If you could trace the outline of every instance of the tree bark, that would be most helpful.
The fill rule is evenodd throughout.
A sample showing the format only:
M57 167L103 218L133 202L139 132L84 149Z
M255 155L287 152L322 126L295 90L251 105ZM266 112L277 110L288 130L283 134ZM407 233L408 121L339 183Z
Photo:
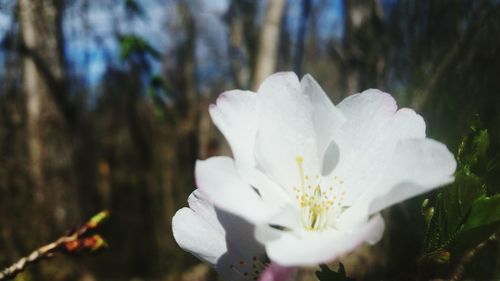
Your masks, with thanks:
M302 64L304 52L304 48L306 37L306 33L308 21L310 13L311 5L311 0L302 0L302 11L299 26L296 37L297 41L296 42L296 47L294 55L294 60L293 67L294 65L294 70L299 77L303 76L302 75Z
M69 221L77 221L76 210L78 210L76 201L77 195L75 188L76 181L73 167L74 163L74 151L71 140L70 127L65 110L70 108L66 103L65 87L64 46L61 26L63 6L63 1L33 0L18 0L22 38L23 70L23 88L26 104L27 136L27 146L29 158L29 167L36 203L40 204L40 210L47 210L47 213L35 214L42 219L41 224L46 225L48 234L53 231L60 231L67 227Z
M252 87L255 91L264 79L275 71L277 57L277 53L280 35L281 24L283 16L286 0L274 0L268 2L265 21L263 23L259 41L259 45Z
M374 87L383 88L386 56L385 40L383 36L383 13L380 1L364 1L344 0L344 35L342 47L342 57L343 61L342 68L342 80L345 96L357 93L361 90ZM366 42L370 42L370 46L366 47Z
M355 5L349 0L344 0L344 13L345 17L344 24L343 52L344 56L344 66L342 83L344 83L344 95L347 96L356 93L359 89L360 72L359 68L357 55L360 53L359 48L356 41L355 34L365 16L363 12L363 5Z

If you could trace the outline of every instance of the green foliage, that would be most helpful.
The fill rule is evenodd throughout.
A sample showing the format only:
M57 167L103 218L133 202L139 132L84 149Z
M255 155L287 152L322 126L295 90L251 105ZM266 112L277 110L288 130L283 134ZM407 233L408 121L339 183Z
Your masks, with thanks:
M155 59L160 59L160 53L153 47L152 47L150 43L143 38L139 36L135 35L120 35L118 37L120 48L120 56L121 60L125 61L130 60L136 58L144 58L150 56Z
M424 240L424 253L421 261L439 264L448 264L450 260L457 259L470 249L485 240L500 227L500 194L488 196L484 177L487 171L489 139L488 130L481 129L477 117L470 127L470 131L463 139L459 146L457 154L457 169L454 183L443 188L434 199L432 205L427 198L422 205L422 211L426 225L426 234Z
M320 265L321 270L316 272L316 275L319 281L351 281L355 280L346 276L346 272L343 264L339 262L339 268L337 272L333 271L326 265Z
M152 75L149 81L148 91L148 97L152 100L154 104L154 108L155 116L160 119L165 119L166 111L165 106L165 102L161 94L168 94L168 90L164 79L161 75L157 74L156 75Z
M464 223L462 231L466 231L472 229L485 225L494 224L500 221L500 194L490 197L484 196L475 201L474 205L472 206L470 216L469 214L468 220Z
M145 77L149 77L149 82L146 86L148 95L154 103L154 108L155 116L160 119L165 119L165 102L162 97L162 93L166 94L167 92L166 83L161 75L151 73L151 62L148 58L159 60L161 55L147 40L139 36L131 34L123 35L118 36L118 39L120 47L120 59L131 64L136 70L140 70ZM140 12L138 4L134 1L126 1L125 3L128 8L134 10L132 11Z
M109 218L109 212L108 210L104 210L95 215L87 222L87 226L90 228L95 228L100 225L104 221L108 218Z

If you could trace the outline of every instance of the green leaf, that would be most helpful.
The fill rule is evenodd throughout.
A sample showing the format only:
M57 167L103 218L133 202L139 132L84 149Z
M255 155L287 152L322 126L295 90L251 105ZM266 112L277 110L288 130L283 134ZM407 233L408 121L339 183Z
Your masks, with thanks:
M168 90L165 81L161 75L157 74L152 75L149 81L148 90L147 92L149 97L154 103L154 111L155 117L161 120L165 119L166 115L166 107L163 95L165 96L168 94Z
M321 281L351 281L355 280L346 276L346 272L343 264L339 262L339 268L337 272L331 270L328 266L323 264L321 265L320 266L321 271L317 271L316 274L317 278Z
M479 120L476 116L470 126L470 132L465 135L458 148L457 159L458 164L454 183L442 188L435 198L425 200L422 205L422 213L426 228L424 239L424 245L423 260L436 256L439 257L430 259L437 263L442 263L441 254L449 251L453 256L462 251L467 247L471 247L487 238L494 230L492 225L499 221L497 212L500 205L496 196L488 199L486 192L486 187L482 176L486 173L489 143L489 136L487 131L480 128Z
M120 45L120 56L121 60L128 60L134 57L134 56L139 57L144 57L149 55L153 58L158 59L160 58L160 54L155 48L150 45L150 43L143 38L136 35L119 35L118 38Z
M453 251L456 255L460 255L473 247L486 240L493 233L500 230L500 194L490 197L483 196L475 201L466 220L457 234L451 247Z
M490 142L488 133L486 129L480 129L480 122L477 116L476 116L471 123L470 128L470 132L464 137L459 146L457 156L457 160L460 168L466 170L470 170L471 167L482 162L480 160L486 157Z
M483 226L500 222L500 194L490 197L482 197L475 201L471 209L470 215L469 215L467 220L464 224L462 231L464 231Z
M443 189L441 195L443 210L442 208L441 234L443 238L451 238L460 228L468 214L475 200L485 195L485 191L482 180L474 174L461 171L458 171L455 177L455 183L444 188Z
M475 201L485 195L485 188L482 180L472 173L461 170L456 173L454 183L443 188L438 194L434 201L434 205L431 205L428 200L422 207L422 210L426 224L426 234L424 242L424 255L428 255L436 251L439 251L447 247L452 243L468 216Z
M158 74L154 74L156 75L152 75L152 76L150 79L150 83L151 87L159 88L164 89L166 89L165 82L162 76Z
M107 210L105 210L98 213L92 217L90 219L87 223L87 226L90 228L95 228L98 226L105 220L109 217L109 211Z

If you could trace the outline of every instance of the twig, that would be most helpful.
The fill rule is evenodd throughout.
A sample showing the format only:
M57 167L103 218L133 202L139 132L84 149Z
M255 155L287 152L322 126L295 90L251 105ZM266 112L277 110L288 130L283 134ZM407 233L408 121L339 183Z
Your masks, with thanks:
M48 258L52 256L58 251L70 254L85 251L89 251L93 252L107 246L106 242L100 235L96 234L89 236L89 232L99 226L109 215L109 211L102 211L94 216L79 228L67 235L61 237L56 240L37 249L0 272L0 281L14 279L16 275L25 270L27 266L45 258Z
M498 233L494 233L485 240L469 251L463 256L459 263L453 271L453 272L449 280L452 281L457 281L462 279L465 268L465 265L471 261L473 257L491 241L498 239Z

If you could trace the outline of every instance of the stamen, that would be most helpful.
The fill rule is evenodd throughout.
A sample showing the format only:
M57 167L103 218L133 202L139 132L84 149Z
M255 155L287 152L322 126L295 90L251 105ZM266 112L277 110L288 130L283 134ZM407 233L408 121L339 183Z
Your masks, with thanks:
M318 175L312 175L312 177L306 176L303 166L304 157L298 156L296 158L300 179L300 189L295 186L292 188L301 210L301 222L304 228L309 231L322 231L334 226L333 224L335 219L341 212L345 195L345 191L338 195L337 189L332 184L328 185L328 189L321 189L321 177ZM333 182L343 184L344 181L337 176L333 176Z
M264 271L268 264L264 262L257 258L257 256L253 256L251 259L239 260L237 264L238 266L233 265L235 264L230 264L229 267L232 270L245 280L258 280L258 278L261 272Z
M303 161L303 157L299 156L297 156L296 159L296 161L298 165L300 177L302 191L304 192L305 191L304 188L305 184L304 173L302 165Z

